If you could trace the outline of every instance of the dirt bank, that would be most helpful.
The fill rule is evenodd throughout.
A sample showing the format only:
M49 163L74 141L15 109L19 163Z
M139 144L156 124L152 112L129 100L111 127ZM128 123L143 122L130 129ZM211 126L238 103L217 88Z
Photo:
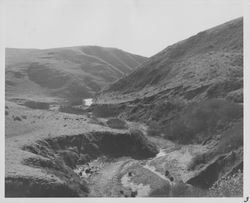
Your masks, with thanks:
M16 197L23 196L27 197L34 196L38 197L43 196L88 196L89 191L87 182L73 171L77 164L85 164L100 156L114 157L127 156L133 157L135 159L141 159L155 156L158 152L155 145L150 142L139 132L130 132L118 133L106 131L107 132L92 132L70 136L65 135L60 137L48 138L37 141L34 143L22 146L22 150L31 153L32 155L22 160L21 164L37 169L42 170L42 172L51 175L60 181L48 181L34 177L27 178L18 176L16 177L6 177L6 188L5 193L7 197ZM21 184L22 190L16 186Z

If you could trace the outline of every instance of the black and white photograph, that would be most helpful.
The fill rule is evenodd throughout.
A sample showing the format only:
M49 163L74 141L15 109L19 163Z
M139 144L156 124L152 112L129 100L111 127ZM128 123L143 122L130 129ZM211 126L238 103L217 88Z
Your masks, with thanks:
M248 114L244 110L246 86L244 78L245 74L244 56L249 57L244 50L246 7L250 7L247 1L231 0L98 0L0 0L3 26L2 39L4 61L1 74L3 85L1 109L3 109L2 122L2 178L4 199L16 201L20 198L54 198L53 202L58 198L90 200L94 198L143 198L153 201L161 200L165 202L172 198L204 198L209 199L225 197L234 199L238 202L248 202L250 193L247 188L246 163L247 158L246 145L246 131Z

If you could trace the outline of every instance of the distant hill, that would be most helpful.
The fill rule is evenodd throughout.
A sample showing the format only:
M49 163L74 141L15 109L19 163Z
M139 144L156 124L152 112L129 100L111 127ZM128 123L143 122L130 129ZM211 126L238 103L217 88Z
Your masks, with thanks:
M92 97L94 93L100 90L109 83L114 81L133 71L146 60L146 58L138 55L131 54L121 50L113 48L107 48L95 46L81 46L77 47L73 47L48 49L43 50L37 49L22 49L6 48L6 94L7 98L32 98L42 100L58 98L62 98L77 104L84 98Z

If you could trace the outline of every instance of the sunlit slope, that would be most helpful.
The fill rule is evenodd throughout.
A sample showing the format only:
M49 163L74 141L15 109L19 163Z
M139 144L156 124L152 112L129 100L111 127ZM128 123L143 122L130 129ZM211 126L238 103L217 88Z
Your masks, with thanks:
M9 97L24 97L22 96L47 98L49 97L64 98L68 100L77 102L83 98L92 97L93 93L100 90L106 85L131 72L137 68L140 64L144 62L146 58L128 53L118 49L112 48L106 48L94 46L61 48L41 50L35 49L18 49L6 48L6 96Z

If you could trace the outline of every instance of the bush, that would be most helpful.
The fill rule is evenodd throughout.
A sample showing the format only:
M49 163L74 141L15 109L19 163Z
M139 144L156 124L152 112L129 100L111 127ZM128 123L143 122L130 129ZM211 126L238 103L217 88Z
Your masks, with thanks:
M16 116L14 117L14 121L22 121L22 119L20 117Z
M127 129L128 127L126 122L125 121L118 118L112 118L107 121L107 125L111 128L118 129Z
M43 102L31 101L27 101L23 104L26 106L33 109L49 109L49 103Z

